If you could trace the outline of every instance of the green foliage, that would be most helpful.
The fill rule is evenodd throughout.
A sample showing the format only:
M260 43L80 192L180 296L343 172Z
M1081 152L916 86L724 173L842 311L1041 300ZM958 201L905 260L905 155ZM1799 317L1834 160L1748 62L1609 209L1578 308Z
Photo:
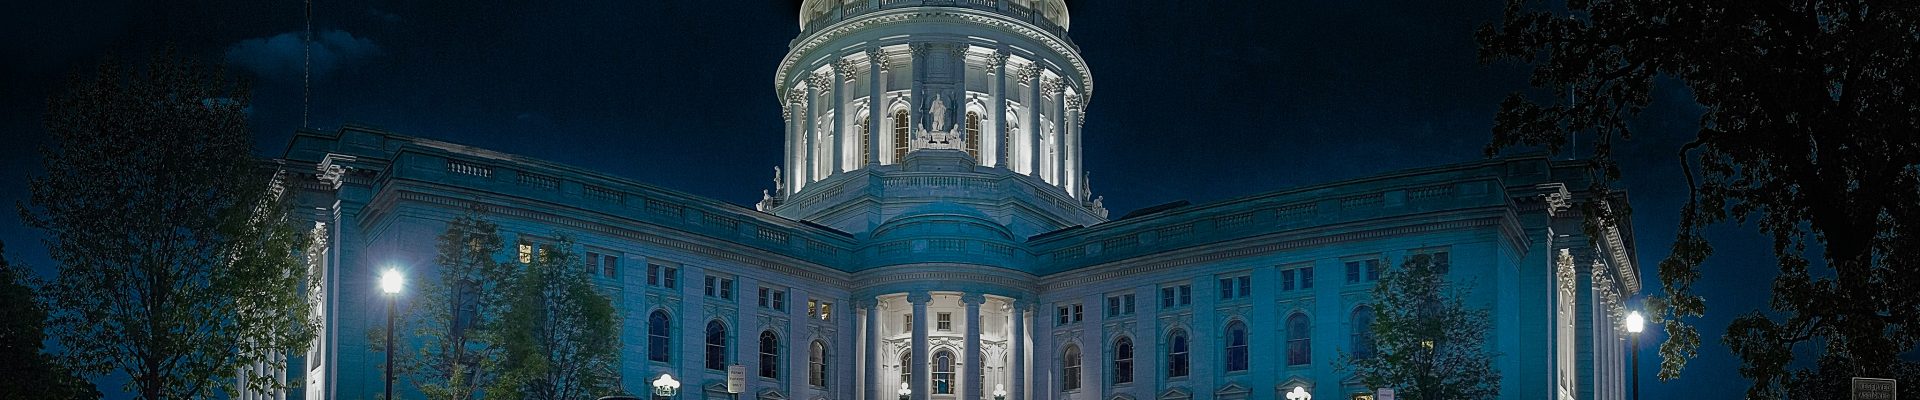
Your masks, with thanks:
M32 178L30 199L20 212L27 224L47 232L50 255L59 265L59 276L44 290L50 306L50 333L64 346L63 363L90 377L119 371L132 378L127 387L146 399L187 399L215 397L221 392L278 389L278 384L257 367L241 373L241 365L286 366L286 358L272 355L303 352L312 340L317 323L308 314L309 267L298 254L311 241L285 220L287 209L273 188L272 177L250 153L246 89L222 79L219 72L167 52L160 53L138 71L110 60L90 76L75 76L70 89L51 98L45 124L56 145L43 151L47 175ZM247 388L234 387L240 373L255 374Z
M1611 141L1631 139L1630 121L1651 101L1656 76L1686 84L1704 110L1695 138L1677 150L1690 188L1671 254L1658 265L1663 291L1649 302L1655 322L1666 324L1660 378L1673 380L1697 350L1700 336L1686 320L1704 315L1706 302L1691 290L1712 247L1700 233L1702 226L1726 221L1751 222L1771 237L1780 273L1773 284L1772 311L1745 314L1732 324L1723 339L1742 360L1741 373L1753 379L1749 397L1777 398L1801 385L1826 386L1800 377L1816 373L1916 380L1914 362L1898 359L1920 340L1920 256L1920 190L1920 68L1920 3L1860 0L1726 1L1662 0L1579 0L1551 6L1528 0L1508 0L1504 19L1479 31L1483 61L1515 60L1533 65L1532 84L1554 93L1535 100L1515 93L1502 104L1488 153L1523 144L1557 151L1578 131L1598 139L1592 162L1604 175L1599 190L1618 178ZM1815 346L1819 359L1812 363L1794 363L1794 348L1801 344ZM1841 398L1845 393L1824 391L1812 398ZM1918 388L1902 397L1920 397Z
M438 268L438 282L421 287L423 315L415 333L422 345L404 367L414 383L430 399L458 400L479 398L482 390L496 379L502 350L493 331L504 307L501 291L512 277L510 266L496 259L505 246L496 224L486 220L476 209L449 222L447 229L437 238L435 263Z
M1374 320L1370 327L1375 349L1373 356L1357 356L1343 352L1335 367L1350 371L1370 389L1395 388L1399 398L1414 400L1457 399L1489 399L1499 397L1501 373L1491 364L1495 355L1486 339L1486 334L1491 331L1491 317L1486 309L1468 307L1462 300L1468 291L1448 284L1444 272L1447 266L1426 255L1414 255L1400 268L1387 271L1374 288Z
M615 313L611 300L593 287L588 278L594 271L587 271L570 238L563 236L557 246L543 247L532 263L520 266L513 281L506 288L507 310L501 320L499 335L505 354L501 378L491 390L495 393L518 393L520 398L549 400L588 399L614 394L619 390L617 354L619 347Z
M0 365L0 398L87 399L99 399L101 395L92 383L74 374L43 351L44 329L48 314L45 306L36 295L36 287L41 284L30 271L12 266L0 255L0 360L8 360ZM0 254L4 251L4 244L0 243Z

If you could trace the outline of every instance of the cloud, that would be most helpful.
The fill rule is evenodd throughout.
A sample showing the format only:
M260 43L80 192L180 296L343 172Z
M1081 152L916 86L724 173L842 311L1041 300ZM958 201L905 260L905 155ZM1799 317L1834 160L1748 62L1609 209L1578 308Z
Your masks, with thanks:
M306 62L305 45L300 32L289 32L267 37L243 40L229 47L225 55L227 63L253 72L265 79L293 81L299 80ZM380 47L369 38L357 37L342 30L328 30L316 34L312 44L311 65L314 78L321 78L340 68L362 62L380 53Z

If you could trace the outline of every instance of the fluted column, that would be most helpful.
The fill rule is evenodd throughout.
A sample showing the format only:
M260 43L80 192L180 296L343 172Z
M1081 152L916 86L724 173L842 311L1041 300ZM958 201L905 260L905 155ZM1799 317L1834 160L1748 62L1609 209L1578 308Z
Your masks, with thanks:
M980 321L980 308L985 296L979 294L968 294L962 297L966 312L965 351L964 358L965 362L964 389L963 399L985 399L982 380L983 368Z
M1026 328L1027 311L1030 306L1029 302L1025 300L1017 300L1011 305L1012 311L1012 332L1010 336L1012 343L1012 354L1010 362L1011 377L1009 388L1010 395L1008 400L1027 400L1027 394L1025 387L1028 366L1026 354L1026 347L1028 339Z
M1064 130L1066 139L1062 141L1066 149L1063 156L1065 168L1064 174L1069 195L1080 199L1083 186L1080 153L1081 144L1080 129L1085 97L1077 93L1071 96L1071 100L1067 105ZM1083 202L1091 199L1081 198Z
M863 314L865 321L864 342L859 345L864 352L863 363L864 381L861 385L865 400L883 400L888 399L880 389L880 380L879 372L882 358L880 356L882 345L878 305L877 299L861 300L859 305L864 307Z
M887 103L883 97L886 92L887 81L884 75L885 53L877 47L870 47L867 51L869 62L869 85L870 89L868 121L863 121L869 125L867 142L869 143L867 154L868 165L877 165L881 163L880 152L884 144L881 140L883 115L886 115Z
M783 153L785 164L784 168L791 169L794 164L796 150L796 130L794 126L794 114L798 106L789 101L783 101L783 108L782 112L785 134L785 144ZM780 171L783 176L778 177L779 183L783 186L777 194L784 199L795 190L794 180L791 171ZM788 97L783 94L783 98Z
M991 139L993 152L990 165L995 167L1008 168L1008 142L1007 138L1008 122L1006 115L1006 62L1010 56L1007 50L1003 48L997 50L990 60L989 73L991 77L991 83L989 87L991 99L991 106L989 120L995 121Z
M828 142L831 146L831 153L832 167L829 169L833 175L843 172L846 158L845 148L847 143L843 121L847 120L852 117L847 114L846 103L844 99L845 72L837 59L830 68L827 87L831 89L832 106L836 111L832 119L833 125L831 131L832 139Z
M1064 78L1057 78L1052 80L1052 84L1045 88L1053 99L1050 125L1054 151L1049 160L1054 166L1051 173L1053 185L1065 187L1065 158L1066 153L1065 142L1066 129L1064 116L1066 108L1066 99L1064 93Z
M818 79L809 79L806 94L806 113L801 120L805 139L803 144L805 157L802 166L795 173L802 174L803 180L809 183L818 180L817 171L818 156L816 150L818 146L817 118L819 110L817 105L818 85Z
M911 347L912 351L911 382L912 400L928 400L930 392L929 348L928 339L927 308L931 298L930 294L925 292L910 293L907 300L911 303L912 309L913 327Z
M1029 142L1025 152L1029 167L1028 174L1037 177L1041 176L1041 162L1042 156L1040 135L1042 134L1040 117L1041 105L1043 101L1040 82L1041 70L1037 60L1032 64L1027 65L1024 73L1029 89L1029 103L1027 107L1029 122L1026 129Z

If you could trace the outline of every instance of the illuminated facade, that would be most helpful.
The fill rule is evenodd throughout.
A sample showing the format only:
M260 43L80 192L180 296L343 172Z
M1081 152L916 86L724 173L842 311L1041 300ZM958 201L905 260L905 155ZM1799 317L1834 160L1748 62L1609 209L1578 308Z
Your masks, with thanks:
M905 383L913 400L987 399L1002 386L1010 399L1277 399L1296 386L1328 399L1347 399L1366 390L1333 363L1341 352L1365 351L1369 293L1381 271L1420 253L1446 256L1450 279L1473 284L1469 304L1490 309L1505 399L1621 399L1624 379L1620 301L1639 290L1628 227L1610 226L1593 242L1582 234L1578 202L1588 201L1585 164L1525 156L1451 165L1262 193L1204 205L1173 204L1110 217L1081 170L1081 125L1092 94L1092 75L1067 35L1069 14L1060 0L810 0L801 7L801 32L774 78L786 123L782 166L760 204L746 208L562 164L362 127L298 132L285 154L290 186L326 243L314 258L324 277L315 303L326 324L321 340L298 365L305 398L377 398L382 357L369 342L368 330L384 322L384 298L374 287L376 272L393 265L422 281L432 278L433 242L451 218L478 204L500 225L510 245L551 243L561 232L575 236L595 282L620 308L623 388L643 394L653 377L669 372L683 382L682 398L725 399L725 366L745 365L750 374L743 397L759 400L888 400Z

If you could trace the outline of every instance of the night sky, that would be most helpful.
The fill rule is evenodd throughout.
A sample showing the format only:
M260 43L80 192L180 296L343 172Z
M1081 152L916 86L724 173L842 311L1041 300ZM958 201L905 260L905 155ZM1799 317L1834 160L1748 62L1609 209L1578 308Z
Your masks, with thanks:
M1481 65L1471 31L1498 17L1501 0L1262 1L1072 1L1072 33L1096 78L1083 140L1093 189L1115 214L1183 198L1197 203L1396 170L1480 159L1500 98L1526 86L1526 68L1513 64ZM796 33L798 1L675 1L417 2L346 0L315 3L311 127L331 130L349 122L572 164L748 206L769 188L783 133L772 73ZM292 1L135 2L89 1L24 4L0 15L0 134L0 203L24 202L27 177L40 172L38 148L49 143L41 121L47 99L75 71L89 71L106 55L140 60L167 43L194 57L225 65L254 84L253 128L260 156L279 156L301 121L301 2ZM1698 322L1704 346L1679 381L1662 383L1652 378L1659 361L1652 348L1663 338L1652 326L1642 345L1642 389L1646 398L1733 397L1748 385L1719 337L1733 316L1764 306L1775 267L1765 239L1751 226L1727 225L1707 231L1718 251L1708 261L1697 292L1708 299L1709 314ZM1695 131L1700 110L1687 89L1667 82L1637 124L1634 140L1618 144L1630 194L1644 288L1659 290L1653 266L1668 253L1685 185L1673 152ZM52 274L40 233L22 226L9 205L0 227L9 260ZM103 382L110 398L120 398L119 381Z

